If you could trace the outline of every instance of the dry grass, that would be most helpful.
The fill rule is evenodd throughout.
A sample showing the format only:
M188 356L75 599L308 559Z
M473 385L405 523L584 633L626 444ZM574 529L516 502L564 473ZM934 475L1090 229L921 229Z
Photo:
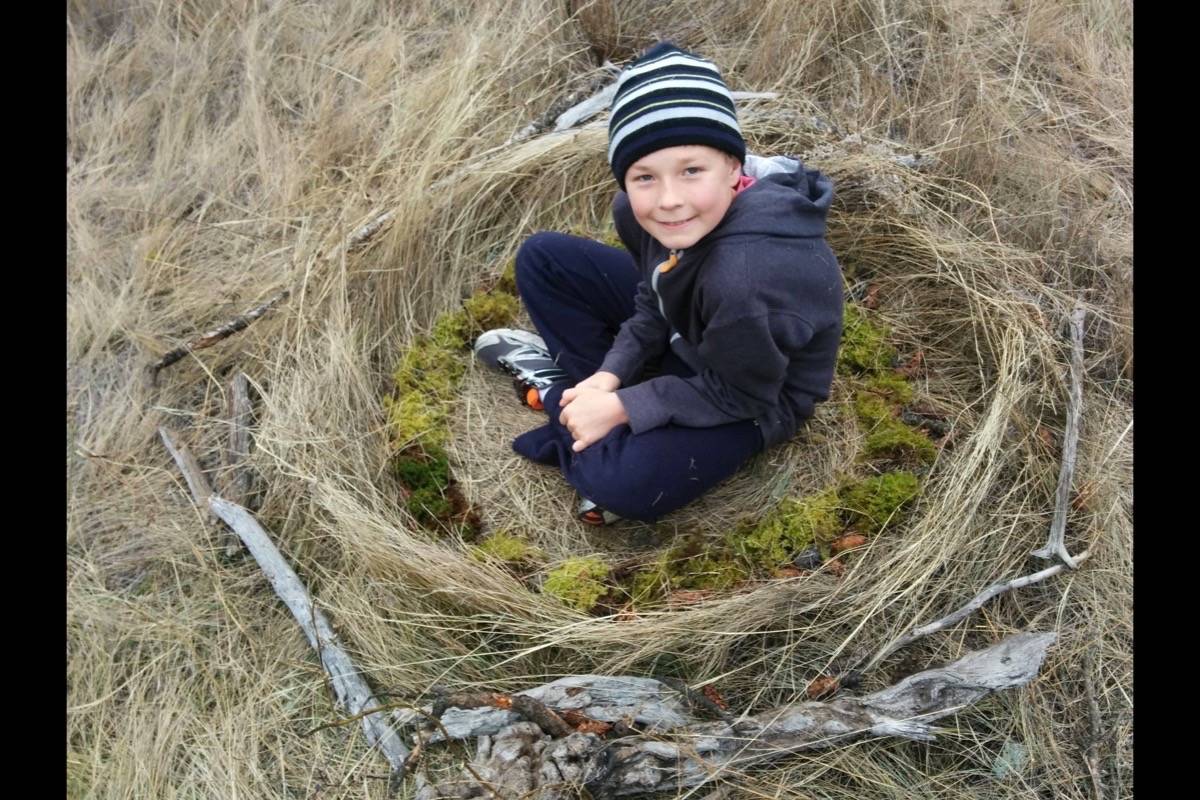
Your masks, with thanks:
M350 727L305 733L335 715L322 675L298 630L251 561L223 558L219 530L197 512L154 431L176 426L221 485L227 379L244 369L260 394L253 463L266 488L259 514L381 690L414 695L437 683L510 689L585 670L671 672L716 685L739 708L789 701L840 651L874 649L909 626L950 612L991 581L1027 572L1049 525L1059 454L1037 435L1039 425L1062 433L1068 348L1059 323L1077 298L1089 308L1085 404L1076 485L1091 491L1069 520L1068 546L1095 554L1081 571L997 600L971 620L900 653L867 678L868 687L1022 628L1057 629L1062 636L1035 684L960 713L934 745L870 740L740 777L744 797L1091 797L1084 667L1091 671L1104 726L1098 746L1110 798L1132 795L1132 6L1122 0L998 3L989 0L695 3L598 3L585 21L567 19L563 2L190 3L68 3L68 768L70 797L383 797L383 763ZM581 617L418 527L397 504L380 404L397 350L502 264L533 229L602 228L612 190L599 129L504 149L506 139L563 94L596 76L595 51L622 57L657 33L672 35L720 62L735 89L780 91L782 99L743 112L752 150L798 153L834 177L839 190L829 236L851 283L874 280L903 349L923 348L930 370L917 391L957 421L957 446L942 453L915 514L902 531L876 541L844 578L772 582L743 595L624 623ZM801 437L757 460L746 473L657 525L594 532L570 519L571 492L548 471L518 463L507 442L532 421L493 376L469 373L451 445L457 471L490 526L520 529L554 556L647 549L686 531L719 533L781 496L817 490L849 465L859 439L842 385ZM238 336L171 367L152 388L141 368L191 335L243 311L287 285L294 299ZM365 250L327 260L347 233L384 209L396 222ZM998 782L990 767L1006 739L1026 744L1032 759L1023 774ZM938 159L921 174L894 164L892 142ZM819 114L834 130L805 123Z

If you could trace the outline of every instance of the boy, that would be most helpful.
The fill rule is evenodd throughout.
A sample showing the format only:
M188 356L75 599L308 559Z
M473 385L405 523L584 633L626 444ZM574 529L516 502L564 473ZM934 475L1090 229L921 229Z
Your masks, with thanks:
M840 269L823 236L833 187L829 178L788 158L763 159L747 156L733 101L714 64L663 41L644 53L620 75L610 117L608 158L620 189L613 203L614 225L628 252L583 239L544 231L523 242L516 260L517 288L540 335L504 329L485 332L474 347L483 362L512 373L525 404L548 413L548 424L517 437L512 447L530 460L558 467L581 495L580 519L597 525L623 517L651 521L690 502L738 470L753 455L791 438L817 402L828 399L841 332L843 300Z

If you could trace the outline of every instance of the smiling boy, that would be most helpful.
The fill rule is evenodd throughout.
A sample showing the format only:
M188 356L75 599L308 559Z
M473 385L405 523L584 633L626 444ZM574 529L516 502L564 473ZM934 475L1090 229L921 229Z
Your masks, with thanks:
M513 449L532 460L558 467L581 495L580 518L596 524L619 517L652 520L686 504L738 470L752 455L790 439L818 402L828 399L841 332L842 288L840 269L823 236L833 188L828 178L790 158L761 159L746 153L733 101L714 64L662 42L644 54L620 76L609 122L609 161L621 189L613 203L614 222L628 253L589 240L552 233L534 234L517 254L517 287L540 336L521 331L488 331L475 344L480 360L511 372L527 405L547 411L548 423L515 439Z

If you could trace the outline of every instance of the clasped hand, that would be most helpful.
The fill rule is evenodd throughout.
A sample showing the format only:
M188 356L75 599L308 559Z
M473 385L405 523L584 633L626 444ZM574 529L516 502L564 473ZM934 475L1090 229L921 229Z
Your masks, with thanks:
M620 385L619 379L611 373L598 372L573 387L564 391L561 397L559 422L568 429L575 441L572 447L574 452L580 452L601 439L615 426L629 421L624 406L615 391Z

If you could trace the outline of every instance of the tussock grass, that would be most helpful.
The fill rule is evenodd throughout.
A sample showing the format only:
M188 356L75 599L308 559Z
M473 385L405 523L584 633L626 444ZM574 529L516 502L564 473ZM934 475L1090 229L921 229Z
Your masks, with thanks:
M1083 674L1091 676L1104 725L1098 747L1111 797L1132 794L1132 10L1129 2L887 2L589 3L571 20L561 3L520 1L297 4L293 3L68 4L68 231L68 796L383 797L382 765L352 725L306 733L336 716L320 670L297 628L250 560L224 557L220 530L197 511L155 433L160 424L180 429L218 487L224 484L228 377L242 369L257 393L254 467L263 488L258 513L380 691L411 699L434 684L513 689L580 671L630 671L712 682L739 709L790 701L839 654L873 650L912 625L949 613L990 582L1035 570L1026 553L1043 543L1050 522L1067 392L1068 344L1060 321L1076 301L1088 308L1085 402L1068 547L1094 553L1082 570L998 599L970 620L899 653L866 678L866 690L1022 628L1056 629L1061 635L1036 683L960 713L932 745L870 740L737 777L747 797L1093 797L1083 753L1090 740ZM735 89L780 91L780 100L743 107L743 127L755 153L795 152L834 177L838 191L828 233L852 291L878 284L879 310L903 356L922 350L929 369L914 382L917 398L954 421L954 445L942 450L905 525L873 540L844 576L763 582L731 596L645 614L630 622L582 616L417 524L398 501L381 401L400 348L502 268L524 236L539 228L604 230L612 190L601 127L505 147L508 138L566 93L596 78L602 57L624 59L659 32L715 58ZM557 562L572 556L649 554L684 533L718 536L785 497L815 493L852 469L863 440L844 379L804 432L701 500L656 524L589 530L571 519L572 493L553 472L518 461L508 443L537 419L511 402L503 382L472 365L454 407L450 454L465 495L479 507L486 530L517 530ZM197 332L242 312L286 285L293 299L239 335L179 363L148 386L142 367ZM1006 740L1025 744L1031 757L1023 774L997 781L991 767ZM360 251L339 250L347 234L385 210L395 221ZM919 171L894 161L915 152L935 159Z

